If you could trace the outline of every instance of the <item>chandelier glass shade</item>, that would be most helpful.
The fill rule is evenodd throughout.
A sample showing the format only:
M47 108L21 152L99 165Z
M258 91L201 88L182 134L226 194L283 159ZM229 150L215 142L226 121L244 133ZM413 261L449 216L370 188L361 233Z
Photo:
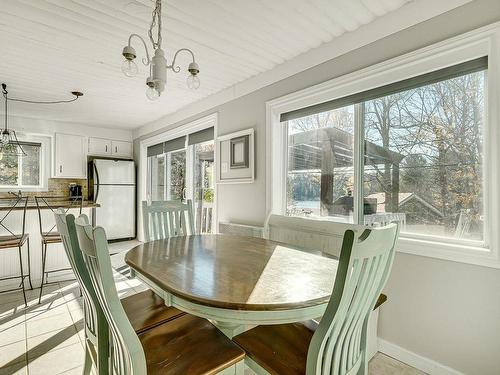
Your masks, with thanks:
M123 62L122 67L122 72L128 77L133 77L137 75L138 73L138 68L136 63L132 60L127 60L127 59Z
M199 71L199 67L195 60L194 52L187 48L182 48L176 51L172 59L171 64L168 64L163 50L161 47L162 37L161 0L156 0L154 9L152 13L152 21L148 33L154 54L151 58L145 40L137 34L132 34L129 36L128 43L123 49L122 55L125 59L122 64L121 69L124 74L128 77L133 77L137 75L139 70L135 61L137 55L136 51L131 44L133 38L139 39L144 46L146 57L142 59L142 64L149 68L149 75L146 81L146 95L149 100L157 100L165 89L167 78L167 70L171 70L175 73L179 73L181 70L180 66L176 65L176 60L179 54L183 52L189 54L192 60L187 69L188 72L187 83L188 88L195 90L200 87L200 80L198 76ZM153 31L157 29L156 41L153 35Z

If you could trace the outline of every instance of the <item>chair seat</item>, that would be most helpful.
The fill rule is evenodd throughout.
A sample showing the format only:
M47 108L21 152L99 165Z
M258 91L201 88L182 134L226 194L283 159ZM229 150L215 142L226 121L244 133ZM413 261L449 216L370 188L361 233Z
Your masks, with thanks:
M282 375L282 374L293 375L302 375L306 373L306 365L308 348L313 335L317 327L317 323L311 320L309 321L289 324L258 326L235 337L233 339L241 348L245 350L247 356L271 374Z
M59 233L55 232L43 232L41 238L42 236L42 241L45 243L57 243L62 242L61 238Z
M10 248L15 247L23 246L26 241L29 237L28 233L23 235L18 236L10 235L0 236L0 249Z
M244 358L244 351L235 344L207 320L187 314L149 330L138 336L144 349L147 365L148 375L154 374L171 375L183 375L214 374L238 362Z
M305 322L277 325L258 326L235 337L232 340L245 350L247 356L271 374L302 375L306 373L306 366L308 349L313 335L318 325L316 321L311 320ZM376 309L387 300L386 294L380 294L374 308Z
M153 292L148 290L131 296L121 299L121 303L130 322L136 333L139 334L154 327L183 315L187 314L173 307L167 307L162 299Z

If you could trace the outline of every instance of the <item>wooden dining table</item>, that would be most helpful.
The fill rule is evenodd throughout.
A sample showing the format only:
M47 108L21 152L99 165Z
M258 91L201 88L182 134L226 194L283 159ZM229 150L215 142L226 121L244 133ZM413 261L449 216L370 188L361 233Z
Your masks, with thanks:
M259 238L231 235L208 234L176 237L140 244L129 251L125 257L125 262L133 269L134 274L165 300L166 305L175 307L191 314L208 319L230 338L256 325L289 323L316 318L323 315L332 292L338 263L338 259L321 252L307 252L286 244Z

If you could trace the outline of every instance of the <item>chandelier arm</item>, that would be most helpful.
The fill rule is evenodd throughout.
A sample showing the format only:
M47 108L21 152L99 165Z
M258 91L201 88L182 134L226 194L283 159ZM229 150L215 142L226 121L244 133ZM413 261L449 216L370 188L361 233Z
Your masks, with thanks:
M145 66L149 65L151 61L146 43L142 37L139 35L134 33L130 35L128 41L128 46L131 47L131 43L132 37L136 37L137 38L143 43L145 49L146 57L147 58L142 58L142 62Z
M161 8L161 0L156 0L155 4L155 8L153 9L152 16L152 21L150 25L150 27L148 31L148 35L153 46L153 49L161 48L162 38L161 33L162 29ZM154 28L158 23L157 41L155 42L154 38L153 37L153 30Z
M172 60L172 64L167 66L167 67L176 73L179 73L181 68L179 67L181 66L175 66L176 59L179 53L185 51L192 55L192 62L195 63L195 58L194 54L190 49L186 48L182 48L178 50L177 50Z

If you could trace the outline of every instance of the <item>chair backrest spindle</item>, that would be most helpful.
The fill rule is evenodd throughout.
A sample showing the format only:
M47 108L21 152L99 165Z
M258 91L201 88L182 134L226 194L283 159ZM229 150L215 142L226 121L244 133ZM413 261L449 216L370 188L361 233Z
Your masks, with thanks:
M109 328L103 312L101 308L81 251L79 245L76 232L75 221L74 215L70 214L66 215L66 210L59 209L54 212L57 229L61 237L62 242L69 261L77 279L83 295L86 339L91 342L86 345L93 345L97 356L94 360L99 374L108 374L109 343L108 332ZM80 215L81 221L88 224L89 221L86 215Z
M78 218L75 222L79 245L93 285L110 329L111 341L111 350L110 357L113 374L140 375L146 374L146 360L142 346L125 312L118 296L114 280L105 231L100 227L93 228L83 218Z
M313 337L308 351L307 368L307 375L322 375L339 374L346 375L357 374L361 366L366 368L367 364L366 345L368 318L388 278L393 261L395 244L398 233L398 227L395 223L382 228L351 230L345 231L333 292L327 308Z
M190 199L185 203L178 201L154 201L150 203L146 201L142 201L143 223L144 237L146 242L178 236L183 236L195 234L193 216L192 203Z

